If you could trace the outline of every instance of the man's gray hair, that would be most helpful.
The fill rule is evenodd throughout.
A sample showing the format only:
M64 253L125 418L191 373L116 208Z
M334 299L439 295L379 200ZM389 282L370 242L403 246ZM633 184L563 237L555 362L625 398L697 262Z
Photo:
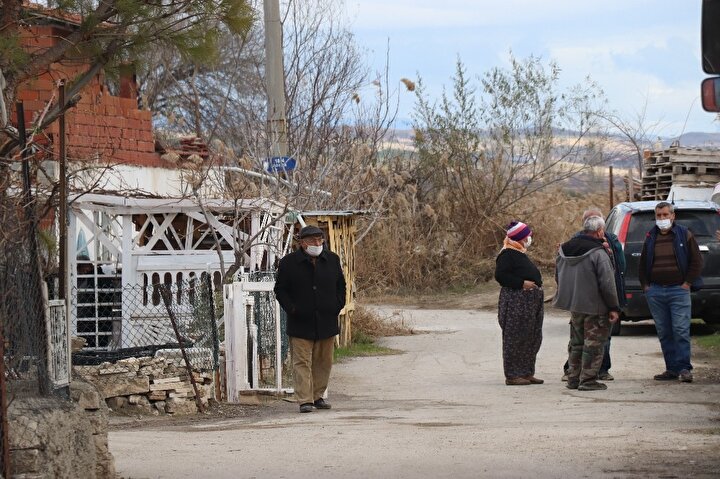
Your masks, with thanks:
M588 218L592 216L598 216L602 218L604 218L604 214L603 216L602 211L599 207L593 206L591 206L584 211L582 216L583 220L583 221Z
M584 232L590 233L594 233L600 230L605 228L605 221L601 217L595 216L590 216L585 220L583 224L583 228Z
M669 213L674 213L674 205L670 203L665 201L660 201L655 207L655 211L657 211L660 209L665 208L669 208Z

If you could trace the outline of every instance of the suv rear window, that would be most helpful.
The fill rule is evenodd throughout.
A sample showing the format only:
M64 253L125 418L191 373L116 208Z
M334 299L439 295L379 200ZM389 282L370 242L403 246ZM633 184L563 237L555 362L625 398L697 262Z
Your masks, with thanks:
M676 215L675 222L686 227L698 238L707 237L714 238L714 232L720 229L720 214L714 211L688 210L676 210ZM628 231L627 242L644 242L646 234L655 224L655 220L654 211L646 211L633 214L630 227Z

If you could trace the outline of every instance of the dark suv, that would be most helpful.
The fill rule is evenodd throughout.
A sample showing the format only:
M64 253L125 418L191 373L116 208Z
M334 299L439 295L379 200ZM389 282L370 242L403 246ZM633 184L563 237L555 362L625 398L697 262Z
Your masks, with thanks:
M702 289L692 293L692 317L702 319L707 323L720 323L720 244L714 234L720 227L720 206L711 201L674 201L675 221L689 229L695 237L699 246L704 263L702 274L704 285ZM638 273L639 260L646 234L655 224L654 208L658 201L622 202L613 208L606 220L606 230L617 235L623 246L627 266L625 280L627 304L620 318L626 321L637 321L652 318L647 303L639 282Z

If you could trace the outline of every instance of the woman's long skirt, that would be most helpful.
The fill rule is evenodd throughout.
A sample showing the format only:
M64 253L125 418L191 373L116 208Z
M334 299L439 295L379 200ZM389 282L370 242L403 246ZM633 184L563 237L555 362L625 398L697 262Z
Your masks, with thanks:
M543 302L544 298L542 289L520 290L502 287L499 295L498 312L498 321L502 330L503 356L504 373L507 379L530 376L534 376L536 357L542 343L542 328L544 313Z

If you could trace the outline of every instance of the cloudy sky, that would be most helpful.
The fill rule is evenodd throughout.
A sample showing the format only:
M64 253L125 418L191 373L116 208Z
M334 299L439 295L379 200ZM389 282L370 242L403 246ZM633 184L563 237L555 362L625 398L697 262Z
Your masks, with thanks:
M429 92L435 95L450 85L458 55L472 75L479 75L496 66L507 66L509 50L520 59L532 54L557 61L562 70L561 79L563 86L582 82L587 75L600 84L608 98L610 108L626 118L636 118L647 104L647 123L659 122L658 134L668 138L692 131L720 132L720 125L712 114L703 111L699 100L700 82L705 77L700 64L700 16L701 0L613 0L593 1L563 0L345 0L347 20L360 45L367 49L368 59L375 69L382 70L389 42L390 78L422 78ZM401 117L408 118L414 102L413 94L405 93L401 95Z

